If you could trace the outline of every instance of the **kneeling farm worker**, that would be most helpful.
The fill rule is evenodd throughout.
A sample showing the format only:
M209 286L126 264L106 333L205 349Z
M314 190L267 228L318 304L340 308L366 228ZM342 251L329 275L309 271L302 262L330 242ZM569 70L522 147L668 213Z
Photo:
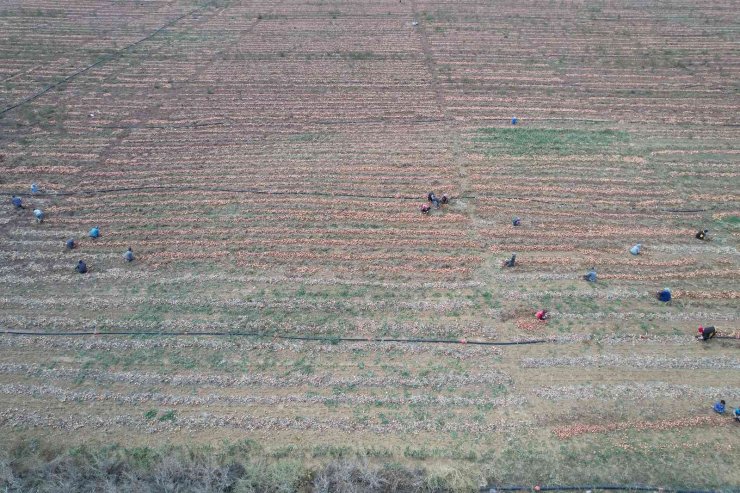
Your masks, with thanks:
M125 253L123 255L124 260L128 262L132 262L134 259L134 255L132 250L130 246Z
M726 405L725 400L721 400L713 405L713 410L716 412L720 414L724 414Z
M658 292L657 293L657 298L662 302L667 302L671 301L672 295L672 294L669 288L664 288L664 289Z

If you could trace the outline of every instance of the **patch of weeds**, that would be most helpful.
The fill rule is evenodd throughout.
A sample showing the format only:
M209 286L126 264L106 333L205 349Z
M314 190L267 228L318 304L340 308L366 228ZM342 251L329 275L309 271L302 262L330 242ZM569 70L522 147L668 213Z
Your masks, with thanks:
M313 458L322 457L342 458L352 455L352 451L351 447L347 446L341 446L326 444L321 444L313 446L312 453Z
M296 447L293 445L286 445L288 446L279 447L270 452L270 455L274 458L281 459L289 456L295 451Z
M472 140L477 149L489 155L505 153L512 155L553 154L585 154L602 152L607 148L617 143L628 142L629 134L623 131L607 130L566 130L523 128L480 128Z
M420 460L425 460L431 457L432 453L424 447L420 448L412 448L409 446L407 446L404 451L404 457L409 458Z

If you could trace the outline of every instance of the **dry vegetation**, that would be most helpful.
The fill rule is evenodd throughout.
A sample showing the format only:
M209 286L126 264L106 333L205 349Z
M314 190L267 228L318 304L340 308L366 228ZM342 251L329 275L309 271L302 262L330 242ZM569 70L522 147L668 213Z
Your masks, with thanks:
M24 198L31 208L43 207L47 220L35 225L29 209L0 208L0 329L39 331L260 332L266 337L0 337L0 485L11 490L296 491L466 491L484 484L646 483L671 487L730 489L740 484L738 425L710 412L718 398L740 407L739 342L722 338L705 345L692 338L699 324L716 325L724 335L738 334L740 203L737 9L729 2L421 1L70 1L32 0L0 6L0 189L7 197L37 183L45 193ZM549 338L554 342L530 347L337 342L341 336L441 338L502 341ZM417 211L429 190L453 196L451 205L426 217ZM284 341L272 334L321 335L325 342ZM652 295L666 285L675 292L673 303L664 306ZM591 286L579 278L594 265L601 281ZM521 265L502 271L499 263L514 251ZM549 308L552 320L537 324L532 315L539 308ZM92 270L82 277L72 270L81 257ZM709 227L712 242L694 240L694 231ZM9 111L3 110L48 87L50 91ZM130 245L139 259L129 265L120 256ZM639 241L644 254L633 258L627 249ZM77 251L63 249L68 237L79 239ZM101 227L101 239L85 237L92 226Z

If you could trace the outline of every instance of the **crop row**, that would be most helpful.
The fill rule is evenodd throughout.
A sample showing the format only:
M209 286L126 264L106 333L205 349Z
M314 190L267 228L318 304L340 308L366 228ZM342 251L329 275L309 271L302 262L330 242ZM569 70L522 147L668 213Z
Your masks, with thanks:
M0 363L0 373L41 377L45 379L77 379L81 377L100 383L122 383L140 385L169 385L179 387L195 386L204 387L229 388L261 387L282 388L309 385L316 388L351 387L366 387L389 388L398 387L440 389L450 386L459 386L511 384L511 378L501 371L490 370L476 374L460 375L444 373L435 376L419 377L372 377L356 375L345 377L338 377L331 374L317 375L298 375L280 376L270 373L254 373L238 376L198 373L173 375L157 373L131 372L118 372L69 368L55 368L51 370L35 365Z
M175 422L166 420L149 421L140 416L124 415L109 416L76 412L67 414L52 413L47 411L40 412L26 408L7 408L0 412L0 427L20 429L32 427L58 429L66 431L123 429L149 433L169 431L193 431L216 428L228 428L246 431L268 431L291 430L297 431L352 432L365 431L382 434L412 434L430 432L464 432L480 435L497 431L511 430L524 427L529 422L521 421L513 424L501 422L489 423L460 419L447 421L419 420L406 419L402 421L395 419L388 419L381 422L370 422L361 419L338 417L334 418L300 417L258 417L241 414L228 414L202 413L198 415L178 416Z

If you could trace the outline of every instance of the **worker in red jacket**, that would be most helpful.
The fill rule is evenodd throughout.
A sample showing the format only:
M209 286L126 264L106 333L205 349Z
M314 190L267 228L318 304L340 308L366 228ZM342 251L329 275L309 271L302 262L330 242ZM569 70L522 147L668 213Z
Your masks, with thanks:
M536 318L539 320L545 320L550 317L549 316L548 311L544 309L543 309L536 312Z

